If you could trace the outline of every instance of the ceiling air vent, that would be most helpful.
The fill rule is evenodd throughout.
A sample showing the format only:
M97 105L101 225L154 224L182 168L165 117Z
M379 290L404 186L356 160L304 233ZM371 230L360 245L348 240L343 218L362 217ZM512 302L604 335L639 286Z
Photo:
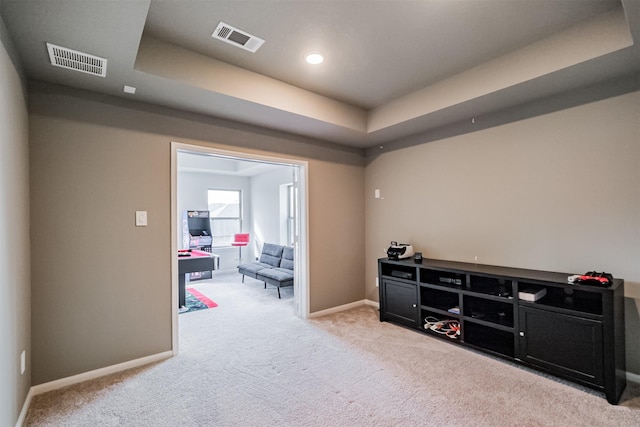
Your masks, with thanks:
M255 53L260 46L264 43L264 40L260 38L247 33L223 22L220 22L214 31L212 37L249 51Z
M47 43L47 47L50 59L52 65L82 72L102 77L106 77L107 59L99 57L67 48Z

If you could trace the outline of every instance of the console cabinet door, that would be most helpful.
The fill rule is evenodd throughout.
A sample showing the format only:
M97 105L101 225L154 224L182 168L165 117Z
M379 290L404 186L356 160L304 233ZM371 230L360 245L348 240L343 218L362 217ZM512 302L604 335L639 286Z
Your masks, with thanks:
M602 323L598 321L524 306L520 306L520 360L543 367L562 375L597 385L603 385L603 354Z
M418 302L417 285L414 285L387 279L383 279L382 284L382 293L381 320L388 320L400 322L408 325L415 326L418 324Z

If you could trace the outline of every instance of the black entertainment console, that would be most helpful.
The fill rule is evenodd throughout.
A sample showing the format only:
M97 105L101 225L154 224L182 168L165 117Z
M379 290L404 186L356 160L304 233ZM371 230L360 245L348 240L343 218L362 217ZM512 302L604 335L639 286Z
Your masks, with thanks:
M380 315L380 321L389 321L411 327L453 343L464 345L570 380L603 392L610 404L617 404L626 385L624 307L624 281L616 278L609 287L568 284L567 279L570 274L428 259L417 263L412 259L395 261L384 258L378 260Z

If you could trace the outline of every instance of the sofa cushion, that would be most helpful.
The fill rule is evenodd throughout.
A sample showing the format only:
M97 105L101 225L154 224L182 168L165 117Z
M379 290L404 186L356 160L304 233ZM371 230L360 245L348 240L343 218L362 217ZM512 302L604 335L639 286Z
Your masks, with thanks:
M248 275L255 277L258 272L267 268L272 268L272 265L264 263L255 262L253 263L241 264L238 268L240 273Z
M260 263L265 263L271 266L275 267L279 267L284 247L280 245L277 245L269 243L264 243L261 255L259 259Z
M285 247L283 250L282 259L279 267L285 269L289 270L293 270L294 268L294 253L293 248L289 247Z
M286 269L276 268L271 268L269 269L265 269L258 272L257 275L258 280L261 280L269 282L273 281L280 282L281 286L287 285L289 282L293 283L293 275L292 271Z

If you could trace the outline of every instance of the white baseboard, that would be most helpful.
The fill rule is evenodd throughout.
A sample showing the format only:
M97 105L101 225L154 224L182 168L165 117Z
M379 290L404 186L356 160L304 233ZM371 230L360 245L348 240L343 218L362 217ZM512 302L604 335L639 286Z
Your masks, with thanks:
M34 395L33 391L33 387L31 387L28 393L24 402L23 406L16 423L16 427L22 427L26 417L31 402Z
M638 374L632 373L627 371L626 373L626 377L627 381L632 382L638 384L640 384L640 375Z
M64 378L41 384L31 387L29 391L15 427L22 427L29 407L33 397L37 395L71 385L98 378L107 375L142 366L167 359L173 357L173 351L164 352L129 361Z
M364 301L366 305L373 307L379 310L380 307L379 302L366 299Z
M368 305L374 307L379 308L379 303L366 299L354 302L331 308L315 312L309 314L309 319L315 318L335 313L343 311L364 305Z
M165 352L156 354L110 366L49 382L37 385L31 388L34 396L46 392L100 377L114 373L120 372L129 369L164 360L173 356L173 351L167 351Z

